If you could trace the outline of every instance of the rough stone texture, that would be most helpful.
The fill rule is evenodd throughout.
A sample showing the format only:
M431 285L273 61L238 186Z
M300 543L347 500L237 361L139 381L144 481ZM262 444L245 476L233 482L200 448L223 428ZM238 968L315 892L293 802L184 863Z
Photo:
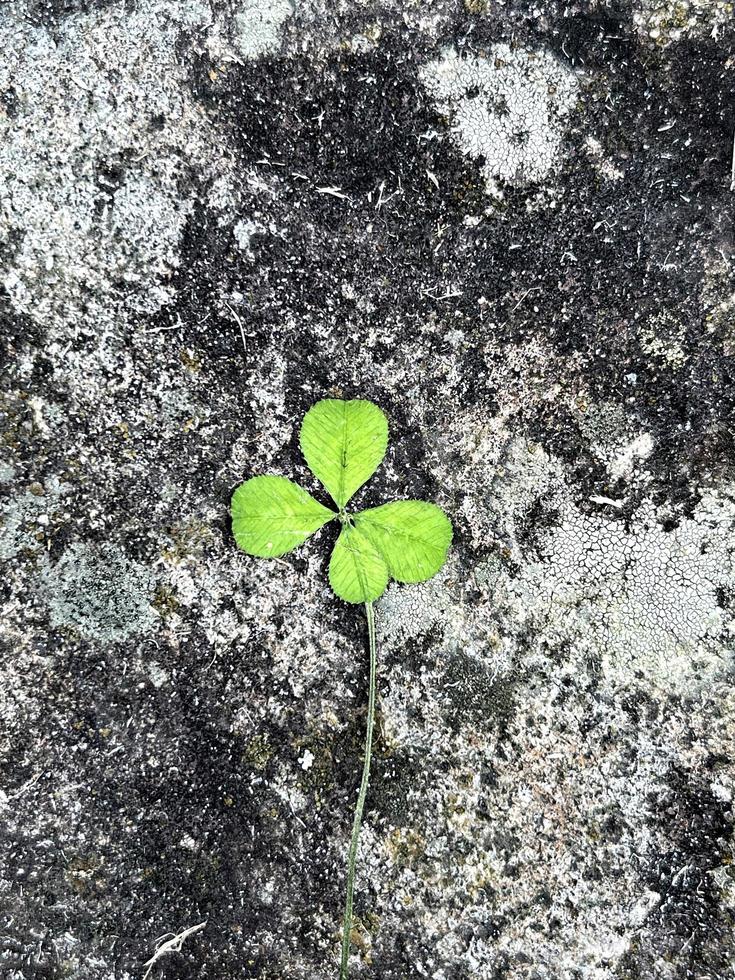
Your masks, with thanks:
M9 0L0 6L0 329L8 357L2 374L2 678L0 702L0 974L10 979L138 980L162 936L207 923L150 969L155 979L335 978L347 843L365 725L366 641L362 612L334 599L325 580L330 529L293 556L268 564L237 553L227 522L229 495L246 475L282 472L313 488L298 450L297 424L310 403L327 394L374 398L389 414L393 436L387 460L358 502L417 495L440 502L455 522L456 540L445 572L422 587L392 586L379 605L380 689L377 747L361 848L353 977L392 980L724 980L735 972L733 601L735 594L733 139L735 128L735 32L731 2L628 0L564 4L287 0Z

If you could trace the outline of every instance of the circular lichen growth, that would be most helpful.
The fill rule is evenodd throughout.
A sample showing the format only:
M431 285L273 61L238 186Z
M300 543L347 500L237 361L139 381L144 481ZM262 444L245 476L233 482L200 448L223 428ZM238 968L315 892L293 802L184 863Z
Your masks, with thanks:
M71 628L86 638L109 642L123 640L149 630L155 622L155 615L151 606L155 585L153 575L147 567L131 560L118 548L110 544L92 545L77 543L70 547L55 566L46 573L43 584L48 603L51 623L55 626Z

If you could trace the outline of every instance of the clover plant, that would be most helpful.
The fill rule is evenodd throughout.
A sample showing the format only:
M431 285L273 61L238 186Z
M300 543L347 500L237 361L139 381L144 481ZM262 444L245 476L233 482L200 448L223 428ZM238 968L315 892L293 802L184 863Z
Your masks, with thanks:
M439 506L424 501L400 500L354 513L346 509L351 498L371 477L384 458L388 441L388 422L381 409L369 401L325 399L315 404L306 414L300 432L300 447L308 465L334 501L336 511L322 504L292 481L280 476L255 476L238 487L232 498L232 528L237 545L248 554L259 557L278 557L296 548L328 522L337 519L342 526L329 563L329 582L336 596L348 602L365 604L370 662L367 725L362 777L355 810L348 860L347 887L339 980L347 980L352 924L352 905L359 832L368 785L374 720L377 652L373 602L382 595L391 579L404 583L426 581L443 567L452 537L452 525Z

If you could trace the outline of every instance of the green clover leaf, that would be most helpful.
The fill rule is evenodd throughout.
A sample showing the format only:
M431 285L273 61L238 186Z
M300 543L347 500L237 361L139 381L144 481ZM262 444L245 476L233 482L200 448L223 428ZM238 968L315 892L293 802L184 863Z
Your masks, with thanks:
M359 528L345 523L341 531L330 560L329 571L329 581L334 592L346 601L356 603L372 601L380 597L387 586L390 578L387 562L365 533Z
M367 400L343 400L327 399L314 404L304 417L300 435L300 445L307 464L329 493L339 508L344 508L351 497L373 474L384 458L388 442L388 422L380 408Z
M301 545L309 536L335 517L334 512L323 506L297 485L286 478L275 476L257 476L243 483L235 492L232 499L232 514L233 532L238 546L247 553L259 557L274 557L282 555Z
M344 509L351 498L372 476L384 458L388 441L388 422L380 408L369 401L325 399L315 404L307 413L301 427L300 445L307 464L338 506L337 512L323 506L305 491L284 477L258 476L248 480L235 490L232 500L232 526L237 545L248 554L260 557L277 557L295 549L329 521L337 518L343 525L329 565L329 583L337 596L351 603L366 603L381 597L391 577L400 582L422 582L435 575L443 565L452 539L452 524L440 508L425 501L401 500L353 514Z

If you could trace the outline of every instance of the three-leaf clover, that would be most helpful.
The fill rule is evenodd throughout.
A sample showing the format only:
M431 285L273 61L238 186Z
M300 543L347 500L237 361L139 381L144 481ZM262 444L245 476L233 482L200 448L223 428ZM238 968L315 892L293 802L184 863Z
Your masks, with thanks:
M368 786L376 694L376 636L373 602L382 595L390 579L407 583L427 580L443 566L452 537L452 525L439 506L422 501L401 500L351 514L346 508L353 495L368 481L384 458L388 440L388 423L382 411L370 401L323 399L306 413L300 433L300 447L310 468L329 493L338 510L327 508L292 481L279 476L255 476L239 486L232 497L232 526L237 545L250 555L276 558L294 549L331 520L338 519L342 527L330 560L329 581L335 594L350 603L366 603L370 660L367 724L363 770L355 811L348 860L347 889L343 926L340 980L347 980L352 927L352 904L360 826Z
M329 565L329 582L336 595L351 603L373 602L383 594L390 579L406 583L422 582L435 574L443 566L452 537L452 525L439 506L424 501L400 500L351 514L345 508L358 489L368 481L384 458L388 441L388 423L381 409L369 401L325 399L315 404L305 415L300 434L300 447L311 470L327 490L339 510L330 510L289 479L277 476L255 476L236 489L232 501L232 528L238 546L248 554L261 557L277 557L292 551L331 520L338 519L342 526Z

